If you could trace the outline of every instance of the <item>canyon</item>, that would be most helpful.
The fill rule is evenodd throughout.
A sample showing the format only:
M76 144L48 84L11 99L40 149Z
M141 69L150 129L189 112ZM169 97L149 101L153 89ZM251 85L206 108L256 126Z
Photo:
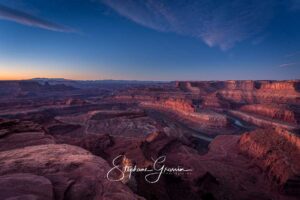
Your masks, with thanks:
M277 81L265 80L257 81L253 80L148 82L128 81L82 81L42 79L19 81L0 81L0 199L40 199L67 200L71 199L174 200L184 199L189 200L242 200L295 200L300 198L300 80ZM112 176L118 181L111 181L106 175L114 166L115 159L121 154L124 158L116 163L123 169L130 167L152 170L158 167L156 161L165 158L164 162L159 164L159 168L163 166L170 168L181 167L189 171L163 173L157 182L151 183L145 179L150 172L145 171L126 173L117 170Z

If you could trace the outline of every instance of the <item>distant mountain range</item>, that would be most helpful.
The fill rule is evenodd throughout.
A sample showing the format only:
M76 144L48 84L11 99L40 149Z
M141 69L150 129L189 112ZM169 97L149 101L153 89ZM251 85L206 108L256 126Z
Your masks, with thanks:
M157 81L148 81L128 80L73 80L61 78L32 78L34 79L30 79L30 81L34 81L39 83L43 85L47 84L54 85L63 84L67 86L70 86L78 88L90 88L99 87L114 86L118 86L118 87L122 86L141 85L153 85L165 83L169 83L171 82Z
M41 82L78 82L93 83L97 83L95 82L102 83L140 83L166 83L169 81L150 81L132 80L115 80L111 79L101 80L74 80L62 78L33 78L29 80L31 80Z

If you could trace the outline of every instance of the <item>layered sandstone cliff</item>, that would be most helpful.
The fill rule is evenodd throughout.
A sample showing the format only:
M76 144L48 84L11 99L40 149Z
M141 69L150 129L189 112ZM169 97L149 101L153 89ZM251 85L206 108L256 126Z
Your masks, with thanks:
M242 152L252 158L254 163L263 169L271 181L275 184L279 186L284 193L291 195L300 195L300 137L292 133L278 128L276 129L272 129L258 130L242 135L239 141L239 147Z
M229 110L229 113L234 116L244 121L252 124L259 127L268 128L273 127L277 128L281 128L293 131L297 131L299 130L299 126L296 124L292 124L277 120L273 120L269 118L264 117L256 114L251 114L239 111L233 110Z
M175 83L175 87L185 95L185 99L192 101L196 111L210 110L227 113L235 119L244 121L252 126L256 126L265 128L272 127L277 127L295 131L299 131L300 113L300 80L284 81L257 81L249 80L243 81L231 80L229 81L180 81ZM244 127L241 124L239 121L237 126Z
M196 111L192 103L192 102L182 99L166 99L168 100L163 100L151 102L144 102L140 104L143 106L153 108L167 110L165 111L173 112L184 118L201 123L199 124L204 123L208 126L223 127L227 126L229 123L229 119L224 115L217 113L213 111L206 110L202 110Z
M193 92L202 94L209 94L213 92L217 92L222 99L236 103L272 103L287 103L300 104L300 81L251 81L253 80L245 81L238 81L232 80L230 81L217 81L185 82L177 82L176 85L179 89L193 93Z
M297 123L299 119L297 119L297 114L292 110L290 108L276 105L260 104L251 104L253 105L248 105L242 106L240 110L243 111L251 113L259 114L263 116L270 117L270 118L284 121L292 123Z

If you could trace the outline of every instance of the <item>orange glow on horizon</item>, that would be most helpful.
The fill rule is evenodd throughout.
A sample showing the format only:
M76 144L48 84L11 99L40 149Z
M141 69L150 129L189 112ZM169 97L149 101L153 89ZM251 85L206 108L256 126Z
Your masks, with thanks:
M4 67L0 65L0 81L27 80L35 78L62 78L72 80L146 80L146 77L124 76L124 74L103 73L92 71L88 72L84 70L78 70L59 69L47 66L44 69L31 67L29 68L25 67L21 67L13 65L10 67Z
M138 80L142 81L147 80L152 80L145 76L138 74L130 75L132 74L125 74L121 71L111 71L109 66L103 67L99 67L99 70L95 69L89 71L83 68L79 68L61 65L61 66L54 64L44 65L37 63L26 63L22 64L18 62L4 62L0 64L0 81L3 80L7 81L12 80L28 80L34 78L62 78L72 80ZM160 80L158 76L154 80Z
M71 70L26 70L6 69L8 68L2 69L4 68L0 66L0 81L3 80L7 81L12 80L26 80L34 78L62 78L72 80L105 80L109 79L126 80L126 77L107 75L97 72L91 72Z
M10 67L2 67L0 64L0 80L6 80L4 81L15 80L26 80L34 78L62 78L74 80L94 80L102 78L106 78L101 76L97 73L81 72L83 71L73 70L72 70L51 69L51 67L47 67L47 69L39 69L33 68L29 69L12 66Z
M60 74L59 76L55 75L45 75L41 74L31 75L22 75L18 74L14 75L10 74L6 75L1 74L0 77L0 81L6 81L23 80L27 80L35 78L61 78L73 80L96 80L97 78L96 79L91 77L84 76L78 75L71 76Z

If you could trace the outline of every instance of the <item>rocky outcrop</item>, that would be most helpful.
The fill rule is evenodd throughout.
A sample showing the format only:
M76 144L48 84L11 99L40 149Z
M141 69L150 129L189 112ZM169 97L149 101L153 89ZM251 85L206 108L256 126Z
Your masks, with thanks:
M230 80L225 82L224 83L224 87L225 85L224 89L231 90L254 90L259 88L260 87L260 83L256 81L249 80L243 81Z
M260 115L251 114L239 111L234 110L230 110L229 113L245 121L255 125L259 127L269 128L270 127L276 127L285 129L289 130L293 130L297 131L299 130L299 126L296 124L292 124L276 120L272 120L272 119L259 116Z
M200 105L199 104L200 109L203 108L213 108L222 109L226 109L230 108L230 103L225 101L223 101L218 97L218 93L216 92L214 93L208 94L202 97L202 101Z
M221 89L225 87L224 83L219 81L220 82L214 81L177 81L175 84L177 88L178 88L184 91L193 93L206 94L213 92L219 89Z
M273 103L284 104L288 103L293 104L299 104L300 102L299 98L299 94L295 93L291 93L291 94L283 92L281 93L276 92L276 93L272 92L272 90L268 91L262 91L264 90L257 91L253 91L233 90L222 90L220 91L219 92L220 96L225 100L236 104L266 104Z
M260 89L265 90L269 90L278 91L282 90L286 92L288 91L295 92L299 89L300 82L298 81L263 81L261 84L261 85Z
M174 137L168 136L163 132L158 132L150 135L145 139L147 140L143 142L141 146L141 148L143 151L143 153L148 160L150 160L153 158L157 159L156 158L167 153L169 147L177 144L179 147L181 144L181 142Z
M289 103L296 104L300 103L299 99L300 95L297 89L297 85L299 85L299 81L254 81L252 87L240 87L233 89L228 88L228 89L220 91L220 95L225 99L238 103L249 103L253 104L262 103L268 103L266 104L273 103L284 104Z
M0 138L0 151L4 151L31 146L46 144L54 144L55 142L53 137L49 135L45 135L45 133L43 132L26 132L22 133L19 133L11 134L3 138Z
M67 99L65 104L70 106L71 105L82 105L86 104L86 101L81 99L78 99L71 98Z
M0 176L0 197L1 199L22 200L52 200L54 199L53 188L52 184L48 179L44 177L26 173L20 173L18 174L12 174Z
M81 147L82 148L87 150L93 154L99 156L103 158L107 158L107 156L106 149L113 145L114 141L113 137L108 135L108 134L103 135L99 134L88 134L80 137L64 136L57 136L56 139L57 142L60 143L68 144Z
M75 146L49 144L51 145L43 145L27 147L20 149L0 152L0 175L8 175L18 173L31 173L36 175L45 177L50 180L53 186L54 195L56 200L69 199L75 200L90 199L140 199L135 195L124 185L118 182L112 182L106 179L106 174L110 168L108 164L102 158L94 156L87 151Z
M258 146L254 143L267 144L269 139L272 135L265 136L257 138L257 142L251 142L251 145L248 144L249 141L243 143L245 137L250 137L254 132L241 136L237 135L222 135L218 136L211 142L208 153L204 155L200 155L188 146L182 145L169 145L168 150L164 155L166 155L166 166L183 166L184 168L193 170L191 174L183 175L179 175L187 185L191 187L191 193L195 192L199 195L198 199L234 199L238 200L243 199L261 199L265 200L269 199L292 200L296 200L299 195L299 176L289 172L294 168L299 170L299 157L295 155L300 152L292 147L287 148L288 144L284 142L280 139L270 145L266 145L268 150L261 151L260 148L254 151L260 155L255 158L249 155L249 152L253 152L249 146L253 146L254 150ZM273 174L268 171L274 169L279 170L274 173L287 180L281 187L284 192L280 194L277 187L277 178L274 178L274 174L270 175L270 179L266 178L264 174ZM295 145L295 140L288 137ZM263 163L268 163L268 165L260 165ZM281 148L287 151L281 152ZM258 136L263 133L257 133ZM188 198L188 194L186 199L194 199Z
M239 147L241 151L253 159L256 164L263 169L273 183L279 186L284 193L290 195L295 195L300 196L300 138L292 133L281 129L267 129L265 130L256 130L252 132L242 135L239 141Z
M145 102L141 103L142 107L156 109L172 113L185 120L199 123L199 125L209 126L216 127L225 127L229 125L229 120L225 115L209 110L204 110L196 112L191 106L190 104L185 104L187 103L180 104L180 106L172 106L178 104L178 100L173 103L162 103L158 101L156 102Z
M285 107L281 107L277 105L256 104L251 104L253 105L246 105L241 107L240 110L243 111L251 113L253 113L264 116L269 117L273 119L285 121L291 123L297 123L299 119L297 119L295 112L290 109Z
M166 99L168 100L164 100L156 102L154 102L158 104L162 107L173 110L180 112L192 113L195 110L191 102L186 101L188 100L180 99Z
M300 98L299 89L300 81L251 81L253 80L245 81L238 81L233 80L229 81L216 81L182 82L177 82L176 85L179 89L184 91L188 91L192 93L196 93L202 95L207 95L216 92L223 101L227 101L230 103L241 104L250 103L254 104L261 103L279 103L284 104L288 103L299 104L300 102ZM193 87L193 89L189 88Z
M208 125L218 127L225 127L229 125L229 119L224 115L211 111L202 111L204 112L199 112L191 114L191 118L192 117L197 120L208 123Z
M191 92L196 91L204 91L208 92L209 91L211 92L215 90L225 89L230 90L253 90L257 89L257 90L261 89L266 90L285 90L297 91L299 88L300 83L296 80L286 81L266 81L244 80L229 80L227 81L178 81L175 83L176 87L181 88L179 89L184 89Z
M0 119L0 138L13 133L30 132L42 132L42 129L40 125L35 123L31 121L24 121L13 119L15 120L4 119Z
M188 82L184 85L186 90L190 92L194 92L199 93L200 92L200 88L195 86L193 83L189 82Z

